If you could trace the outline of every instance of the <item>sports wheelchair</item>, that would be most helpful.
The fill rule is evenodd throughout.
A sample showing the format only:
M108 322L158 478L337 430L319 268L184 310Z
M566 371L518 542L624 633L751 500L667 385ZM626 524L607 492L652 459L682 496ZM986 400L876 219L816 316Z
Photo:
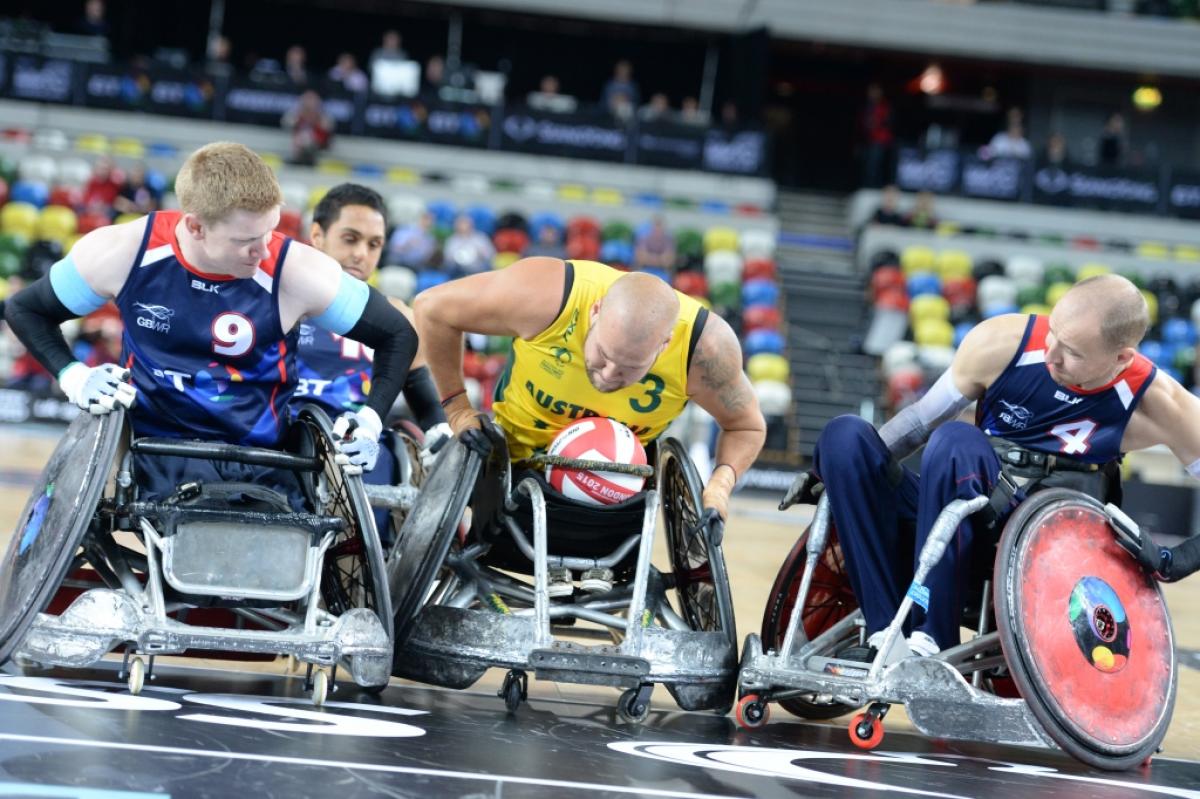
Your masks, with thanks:
M733 607L718 533L701 524L701 482L683 446L673 438L658 441L655 467L639 467L655 474L657 483L623 503L602 508L576 502L552 490L537 471L513 472L501 431L489 428L495 445L487 461L457 439L439 454L405 523L387 564L397 627L393 675L453 688L469 688L492 666L509 669L499 693L511 713L526 699L529 670L539 679L623 688L616 710L622 721L639 722L647 716L654 683L663 683L683 709L727 711L732 705L737 662ZM573 588L570 596L550 597L548 570L565 567L571 570L612 569L613 581L589 592ZM671 571L662 573L650 563L660 503L670 556ZM558 464L611 472L622 465L571 461ZM557 460L536 455L527 465L537 469ZM565 638L601 640L590 645ZM461 522L470 508L470 525Z
M319 408L307 406L299 410L284 451L207 442L132 437L123 409L103 416L79 415L67 429L24 509L0 568L0 664L12 656L25 663L84 668L123 644L125 653L121 673L132 693L139 693L157 656L205 649L243 658L259 655L286 655L308 664L307 684L315 704L323 704L340 662L360 686L380 689L388 683L392 653L392 617L382 548L360 479L346 474L334 461L335 445L329 420ZM281 492L247 483L184 483L168 499L140 500L134 455L198 458L269 467L294 472L306 509L298 513Z
M900 629L925 581L963 520L988 506L989 496L954 500L941 513L919 555L914 581L871 664L838 659L837 654L866 639L863 618L848 580L826 496L819 501L813 520L779 571L766 609L761 635L749 634L743 649L736 720L745 729L757 728L768 722L770 702L777 702L797 716L828 720L867 707L850 721L849 734L854 745L869 750L883 740L883 717L892 703L902 703L916 729L932 737L1062 749L1083 762L1105 770L1123 770L1149 761L1165 735L1174 705L1178 674L1171 622L1159 588L1115 541L1111 528L1136 533L1136 525L1114 505L1069 488L1046 488L1029 495L1007 519L997 545L993 573L985 566L977 605L964 611L964 625L975 623L972 639L929 658L910 657Z

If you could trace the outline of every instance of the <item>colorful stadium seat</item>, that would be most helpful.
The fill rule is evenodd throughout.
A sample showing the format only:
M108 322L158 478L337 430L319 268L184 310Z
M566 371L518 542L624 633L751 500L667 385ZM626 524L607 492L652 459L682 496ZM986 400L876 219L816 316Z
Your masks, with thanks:
M953 277L966 277L971 275L973 264L970 254L960 250L943 250L936 255L936 271L943 279Z
M736 230L726 227L714 227L708 229L703 236L704 253L711 253L719 251L738 251L739 238Z
M498 251L519 254L524 252L529 244L529 235L523 230L511 228L497 230L493 238L493 243Z
M765 416L772 417L784 416L790 411L792 406L790 389L786 383L774 380L761 380L754 383L754 389L762 412Z
M779 297L779 287L775 282L763 280L746 281L742 286L742 302L743 306L758 305L776 305Z
M950 304L944 297L934 294L925 294L911 298L909 308L909 314L914 326L925 320L931 319L944 321L950 319Z
M900 262L903 272L908 275L918 272L935 272L936 258L934 251L930 247L914 246L905 247L901 253Z
M51 205L43 208L38 218L36 234L38 239L56 241L64 245L69 238L75 234L77 227L77 219L75 211L71 208L57 205Z
M493 257L492 264L492 269L503 269L511 265L522 258L520 252L500 251Z
M0 208L0 232L21 236L27 241L32 241L36 235L36 228L39 210L35 205L18 201L10 201Z
M747 280L758 279L777 280L777 273L775 261L762 257L757 257L745 261L743 267L743 278Z
M745 230L741 235L741 243L743 255L748 259L773 259L776 247L776 237L771 231L758 229Z
M752 382L767 380L787 383L789 369L787 361L782 355L766 353L761 353L748 357L747 362L747 372Z
M415 272L407 267L399 266L385 266L376 273L378 277L377 281L379 290L386 296L397 298L407 303L412 301L416 288L418 278Z
M47 204L49 196L49 188L47 184L39 181L25 180L19 180L10 187L10 202L25 203L40 208Z
M1080 266L1076 274L1076 280L1079 281L1111 273L1111 268L1106 265L1097 263L1087 263Z

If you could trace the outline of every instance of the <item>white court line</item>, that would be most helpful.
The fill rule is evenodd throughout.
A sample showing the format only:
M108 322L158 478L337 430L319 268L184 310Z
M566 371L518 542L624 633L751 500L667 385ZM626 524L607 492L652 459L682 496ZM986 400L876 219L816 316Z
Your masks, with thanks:
M269 762L302 766L327 767L376 772L419 775L446 778L502 783L512 783L565 788L575 790L602 791L643 796L670 797L677 799L726 799L725 796L636 787L628 787L548 779L438 770L434 769L312 759L222 751L210 751L175 747L15 734L11 733L0 733L0 740L134 751L139 754L150 753L203 757L215 759Z

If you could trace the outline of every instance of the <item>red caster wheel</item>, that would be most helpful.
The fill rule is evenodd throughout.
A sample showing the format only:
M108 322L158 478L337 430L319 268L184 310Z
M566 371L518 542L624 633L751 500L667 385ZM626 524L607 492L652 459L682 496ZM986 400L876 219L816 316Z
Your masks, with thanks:
M735 718L738 725L744 729L748 730L760 728L766 724L770 716L770 706L756 694L748 694L739 700L735 709Z
M882 740L884 736L884 727L882 721L870 712L857 714L851 721L848 730L850 739L856 747L867 750L874 749Z

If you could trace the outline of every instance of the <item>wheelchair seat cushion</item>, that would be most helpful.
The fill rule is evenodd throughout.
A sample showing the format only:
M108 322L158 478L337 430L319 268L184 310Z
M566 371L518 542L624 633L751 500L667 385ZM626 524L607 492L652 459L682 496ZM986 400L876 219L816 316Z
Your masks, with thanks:
M200 508L211 510L238 510L288 514L292 512L288 499L284 494L274 489L246 482L208 482L204 483L186 483L180 486L168 501L181 507Z
M611 554L626 538L641 533L647 492L639 492L624 502L605 506L590 505L567 497L553 489L540 471L526 470L513 474L513 490L516 509L508 514L515 521L532 544L533 538L533 523L532 504L528 496L516 488L522 480L532 476L541 486L546 502L548 542L548 552L554 556L598 558ZM494 525L487 535L496 539L486 561L496 567L524 571L531 569L530 561L519 552L507 529ZM614 571L631 570L636 560L637 549L635 548Z

